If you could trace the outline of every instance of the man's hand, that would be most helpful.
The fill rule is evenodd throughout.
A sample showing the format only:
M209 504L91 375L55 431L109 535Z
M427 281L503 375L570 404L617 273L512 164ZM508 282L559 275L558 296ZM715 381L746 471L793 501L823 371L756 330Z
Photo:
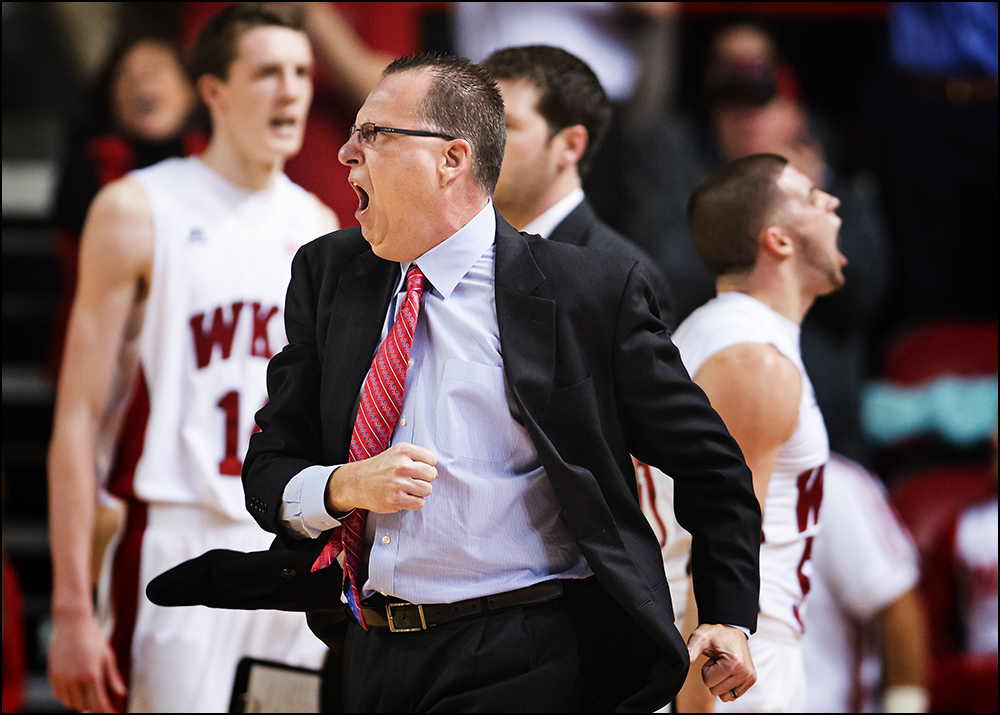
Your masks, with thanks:
M117 666L114 653L94 619L90 617L75 619L54 619L55 626L48 651L48 675L55 695L67 709L82 712L115 712L111 697L123 698L126 692L126 686Z
M376 513L392 513L402 510L416 510L422 508L425 498L431 494L433 481L437 478L436 455L425 448L407 443L399 443L371 458L343 465L332 473L327 484L326 497L326 508L332 514L344 513L359 507Z
M747 637L739 630L730 626L715 624L701 624L692 634L688 641L689 656L692 662L702 655L708 658L701 670L703 682L713 696L719 696L725 703L734 700L733 691L740 697L756 682L756 674L750 654Z

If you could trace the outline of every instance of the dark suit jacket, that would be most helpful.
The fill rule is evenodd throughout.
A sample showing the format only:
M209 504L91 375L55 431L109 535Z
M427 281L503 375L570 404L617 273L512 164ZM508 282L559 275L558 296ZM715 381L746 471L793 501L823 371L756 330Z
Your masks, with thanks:
M633 260L517 233L498 214L496 242L496 304L505 375L526 427L560 502L565 521L604 590L614 598L614 605L595 619L631 619L653 646L654 657L626 665L645 674L645 685L621 707L649 711L663 705L680 687L688 663L685 645L673 625L673 615L658 544L638 504L630 453L675 477L677 519L693 534L693 571L702 621L756 627L760 514L750 475L739 449L701 390L690 381L664 326L652 310L655 300L647 270ZM263 528L277 534L289 549L315 554L324 539L297 542L280 527L279 514L283 491L289 479L309 465L347 463L357 395L375 350L399 266L376 258L357 227L331 233L303 247L295 257L285 310L288 345L271 360L268 371L269 401L256 416L262 431L252 437L242 473L248 508ZM624 648L623 659L641 650Z
M641 248L605 223L599 218L588 200L584 199L555 229L549 237L552 240L602 251L618 255L643 264L649 273L654 291L658 301L660 318L672 332L677 325L674 297L667 281L655 261Z

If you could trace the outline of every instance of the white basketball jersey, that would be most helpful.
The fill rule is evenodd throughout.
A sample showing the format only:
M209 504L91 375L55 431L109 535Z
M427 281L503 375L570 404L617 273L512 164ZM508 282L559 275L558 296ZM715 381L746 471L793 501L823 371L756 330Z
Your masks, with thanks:
M817 531L823 491L823 468L829 456L829 444L824 422L801 358L799 345L800 327L747 294L726 291L694 311L678 328L672 338L690 375L695 376L706 360L723 349L742 343L770 344L798 368L803 381L797 429L779 449L764 505L760 561L761 579L760 612L786 623L797 633L802 631L801 608L810 584L812 543Z
M147 503L194 505L235 521L248 521L240 475L242 461L254 425L254 414L265 402L267 360L286 344L282 311L293 257L300 246L325 232L321 210L317 200L280 173L267 190L253 191L229 183L196 158L168 160L130 174L141 183L150 202L155 240L152 278L139 340L137 372L128 413L123 420L107 488L122 497L134 496Z

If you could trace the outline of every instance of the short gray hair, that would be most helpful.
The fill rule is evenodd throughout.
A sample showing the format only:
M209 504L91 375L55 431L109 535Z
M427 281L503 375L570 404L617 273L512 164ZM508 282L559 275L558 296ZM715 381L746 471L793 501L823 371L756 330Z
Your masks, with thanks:
M475 180L491 196L498 180L503 159L506 138L504 105L499 89L490 74L480 66L462 57L426 52L422 52L397 59L384 69L383 77L411 70L427 70L433 77L431 87L418 110L434 130L465 140L471 145Z

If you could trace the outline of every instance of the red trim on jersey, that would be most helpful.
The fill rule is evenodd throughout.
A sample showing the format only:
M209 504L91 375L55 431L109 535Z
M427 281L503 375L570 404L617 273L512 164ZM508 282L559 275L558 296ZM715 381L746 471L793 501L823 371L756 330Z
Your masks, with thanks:
M114 627L110 641L115 654L118 667L126 683L131 682L131 648L138 608L140 564L143 535L147 524L148 506L136 498L134 484L136 468L142 454L150 410L149 390L141 364L133 388L132 394L115 450L115 458L108 480L108 491L125 501L127 515L120 542L116 550L112 564L110 596L115 616ZM125 701L114 702L117 711L125 712Z
M107 481L107 490L119 498L128 500L135 498L134 481L136 468L143 451L145 436L150 410L149 389L141 363L133 385L129 406L125 414L115 450L115 457Z
M665 546L667 537L667 530L662 518L659 514L656 503L656 492L654 480L651 472L651 468L646 464L641 462L637 462L636 467L636 474L642 478L643 489L649 501L649 509L659 529L658 541L661 549Z

